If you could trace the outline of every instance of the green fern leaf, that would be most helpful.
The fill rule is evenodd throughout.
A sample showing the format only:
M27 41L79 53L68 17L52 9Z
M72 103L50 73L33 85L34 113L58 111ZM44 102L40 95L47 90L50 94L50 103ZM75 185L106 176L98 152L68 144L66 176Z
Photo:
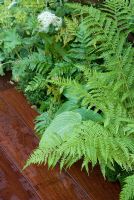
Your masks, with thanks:
M132 176L127 176L129 177L125 178L125 185L123 187L122 191L120 195L120 200L132 200L134 197L134 175L130 175Z

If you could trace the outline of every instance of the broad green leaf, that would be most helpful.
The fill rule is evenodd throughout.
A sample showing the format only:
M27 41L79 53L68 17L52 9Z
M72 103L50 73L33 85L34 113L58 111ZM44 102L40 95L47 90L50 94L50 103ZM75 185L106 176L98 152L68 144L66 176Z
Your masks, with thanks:
M78 106L75 102L71 101L66 101L68 102L63 103L59 109L56 113L56 115L58 115L63 112L68 111L72 111L78 108Z
M70 111L66 111L68 112L64 112L55 117L55 119L54 119L46 130L44 134L41 139L40 143L40 147L44 146L45 145L50 145L46 143L53 142L55 141L52 141L53 135L58 135L62 138L66 136L66 135L70 135L71 136L72 131L74 128L76 126L81 123L82 119L81 115L78 113L77 113Z
M80 108L75 110L74 111L78 113L82 116L82 120L85 120L83 121L87 120L91 120L96 122L101 121L103 121L103 117L98 113L97 113L92 110L91 110L84 108Z

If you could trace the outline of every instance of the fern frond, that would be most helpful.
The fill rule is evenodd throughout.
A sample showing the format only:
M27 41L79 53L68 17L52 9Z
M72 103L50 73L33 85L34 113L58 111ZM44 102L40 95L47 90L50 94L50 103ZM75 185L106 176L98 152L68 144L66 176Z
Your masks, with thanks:
M37 133L38 135L39 133L39 136L43 135L43 134L50 123L52 119L50 117L48 112L44 112L46 113L42 113L41 115L37 116L35 122L36 122L35 129Z
M47 85L47 82L46 77L45 79L42 75L38 74L32 79L32 82L31 80L25 90L25 92L29 91L33 91L45 89Z
M72 17L72 19L70 19L66 17L64 19L65 27L62 28L56 37L56 41L60 41L58 40L62 41L63 39L63 43L64 47L70 42L73 41L76 35L77 30L78 26L78 20L76 18Z
M83 167L88 168L88 163L92 162L93 167L99 162L102 172L105 176L105 168L107 167L112 168L114 162L118 163L118 165L127 170L132 168L133 162L133 158L131 155L133 147L134 147L133 142L130 138L126 137L122 138L118 136L119 137L114 137L114 133L106 129L102 126L92 121L88 120L88 121L83 122L78 126L71 131L71 137L65 136L64 135L60 136L53 132L48 136L47 134L44 134L39 146L39 149L34 151L27 163L27 165L34 163L40 164L49 161L49 168L50 166L54 167L59 160L61 163L61 168L64 166L69 167L75 162L80 159L83 159ZM43 156L38 154L40 150L43 154ZM49 143L48 141L49 138Z
M130 200L134 198L134 175L130 175L132 176L127 176L129 177L125 178L125 184L122 189L120 196L120 200Z
M77 81L71 79L71 77L63 78L65 77L61 78L63 77L53 77L50 81L49 79L50 83L52 83L59 86L69 86L76 85L80 85L80 84L76 82Z
M101 10L105 12L107 16L114 20L117 24L116 25L119 31L126 34L126 37L128 33L131 32L132 28L134 24L132 24L133 15L134 11L134 7L132 1L133 0L128 1L124 0L116 0L114 1L110 0L106 0L101 9Z
M56 77L61 77L62 76L67 77L72 75L76 70L75 66L73 64L65 62L60 62L62 63L56 63L54 67L49 74L50 78L53 77L51 78Z
M13 80L17 81L21 79L21 77L23 77L28 70L32 72L34 72L38 74L45 75L43 74L48 73L52 65L51 59L47 58L46 57L42 52L33 52L32 54L27 57L26 57L22 59L17 60L13 67Z
M87 14L89 11L89 6L83 5L82 5L79 3L66 3L65 6L65 8L69 10L72 14L73 13L74 16L82 15L83 14Z

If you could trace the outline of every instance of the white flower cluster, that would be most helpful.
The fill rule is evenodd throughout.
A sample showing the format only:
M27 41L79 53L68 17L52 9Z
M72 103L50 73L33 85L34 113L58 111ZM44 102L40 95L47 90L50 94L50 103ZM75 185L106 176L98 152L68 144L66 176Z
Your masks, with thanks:
M57 17L56 15L49 11L44 11L38 15L38 22L40 23L41 27L41 31L43 31L47 33L48 33L50 25L53 25L55 28L55 30L59 30L62 25L62 19L61 17Z

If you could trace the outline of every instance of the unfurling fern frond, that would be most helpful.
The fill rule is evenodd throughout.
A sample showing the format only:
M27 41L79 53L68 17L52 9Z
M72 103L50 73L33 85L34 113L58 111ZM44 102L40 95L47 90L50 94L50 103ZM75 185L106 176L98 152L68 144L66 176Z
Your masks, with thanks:
M122 191L120 195L120 200L130 200L134 199L134 175L130 175L132 176L127 176L129 177L125 178L125 183L123 187Z

